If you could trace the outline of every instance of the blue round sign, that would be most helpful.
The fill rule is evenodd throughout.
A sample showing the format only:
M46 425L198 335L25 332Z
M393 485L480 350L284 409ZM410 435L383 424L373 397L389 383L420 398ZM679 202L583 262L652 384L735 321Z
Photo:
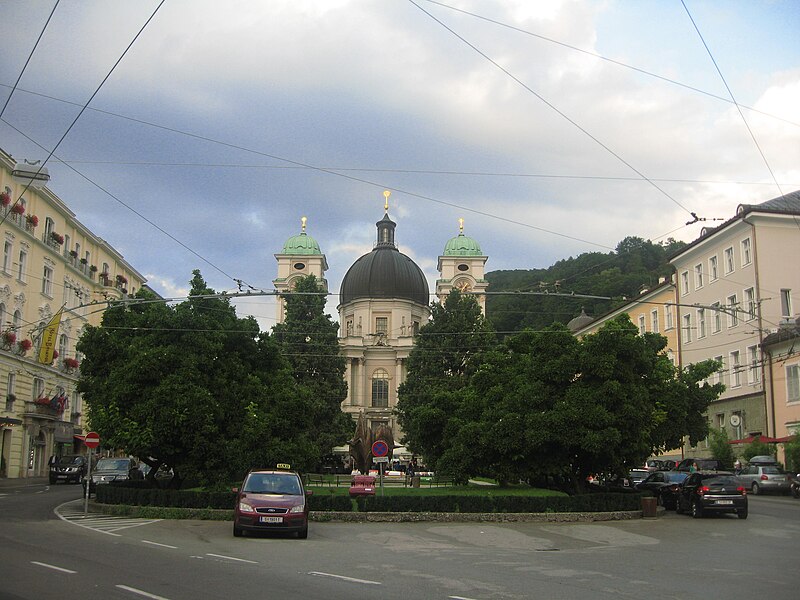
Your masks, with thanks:
M373 456L378 457L382 457L387 456L389 450L388 445L384 440L378 440L373 443L372 448L372 452Z

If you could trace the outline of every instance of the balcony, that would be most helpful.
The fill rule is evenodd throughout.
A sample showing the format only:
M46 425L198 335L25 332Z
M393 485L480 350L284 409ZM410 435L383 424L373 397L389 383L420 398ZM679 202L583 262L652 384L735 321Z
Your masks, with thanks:
M63 408L59 409L52 406L49 399L46 404L44 402L36 401L25 401L24 416L32 417L49 420L60 420L61 416L63 412Z

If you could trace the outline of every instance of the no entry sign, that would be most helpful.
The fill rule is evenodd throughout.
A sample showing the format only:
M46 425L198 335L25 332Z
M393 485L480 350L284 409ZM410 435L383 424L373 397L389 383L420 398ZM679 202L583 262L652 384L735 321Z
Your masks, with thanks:
M87 447L93 449L99 446L100 442L100 436L95 432L90 432L86 434L84 442Z

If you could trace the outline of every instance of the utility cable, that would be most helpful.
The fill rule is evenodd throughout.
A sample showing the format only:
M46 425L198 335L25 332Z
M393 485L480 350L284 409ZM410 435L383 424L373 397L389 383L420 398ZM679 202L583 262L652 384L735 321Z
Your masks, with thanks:
M39 43L43 36L55 11L59 4L60 0L56 0L55 4L42 29L27 59L4 104L0 113L0 118L4 114L5 110L9 103L25 71L37 48Z
M147 26L152 20L165 1L161 1L150 16L131 41L92 94L64 133L34 174L34 177L38 176L49 160L67 136L106 82L123 59ZM32 179L26 185L19 197L15 201L12 207L16 205L32 184ZM5 222L7 214L0 221L0 225ZM4 119L3 122L8 123Z
M691 215L691 211L655 183L607 145L537 92L466 39L429 12L424 9L414 0L407 0L413 5L490 63L547 106L576 128L624 165L683 210Z
M784 195L780 185L766 157L744 115L739 104L736 100L733 93L720 69L718 64L690 12L684 0L680 0L687 14L710 58L715 68L727 90L745 126L772 178L781 196Z

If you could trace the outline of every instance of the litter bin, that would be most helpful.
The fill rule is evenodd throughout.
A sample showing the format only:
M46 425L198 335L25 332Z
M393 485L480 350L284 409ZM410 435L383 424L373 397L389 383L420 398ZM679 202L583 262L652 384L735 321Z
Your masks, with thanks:
M657 498L653 497L648 497L644 496L641 498L642 506L642 516L645 518L653 518L657 516Z
M418 476L412 476L411 479L411 484L413 488L419 488L420 486L420 477Z

